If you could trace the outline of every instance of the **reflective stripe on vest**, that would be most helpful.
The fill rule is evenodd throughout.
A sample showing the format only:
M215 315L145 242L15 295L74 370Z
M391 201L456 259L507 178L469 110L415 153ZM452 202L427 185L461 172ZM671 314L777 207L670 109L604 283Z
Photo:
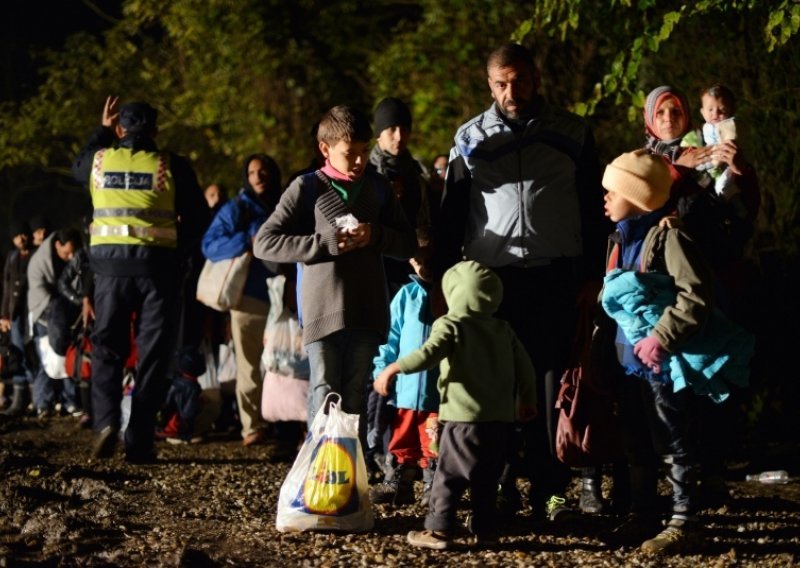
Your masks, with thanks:
M154 152L141 151L133 152L130 148L102 149L94 155L90 187L93 205L95 210L91 234L91 246L102 245L132 245L175 248L177 244L177 225L174 207L175 195L175 186L170 170L167 156Z
M177 231L173 229L150 227L140 227L128 225L108 226L95 226L93 225L90 232L92 237L131 236L142 238L149 238L168 239L177 240Z

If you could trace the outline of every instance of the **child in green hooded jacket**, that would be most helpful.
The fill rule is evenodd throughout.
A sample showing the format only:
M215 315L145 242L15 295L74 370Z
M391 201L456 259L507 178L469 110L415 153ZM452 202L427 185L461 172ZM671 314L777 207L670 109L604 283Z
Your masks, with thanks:
M527 352L508 323L493 316L502 300L502 283L494 272L473 260L457 263L442 278L442 289L448 305L448 313L434 322L429 338L421 348L387 366L375 380L374 389L385 397L397 373L414 373L440 364L438 387L440 395L439 419L444 425L440 438L438 467L435 473L424 531L410 531L407 539L412 545L435 549L447 549L456 526L456 510L464 490L470 488L472 508L470 529L479 545L494 542L496 528L495 515L496 486L504 464L509 426L516 421L532 419L536 414L535 372Z

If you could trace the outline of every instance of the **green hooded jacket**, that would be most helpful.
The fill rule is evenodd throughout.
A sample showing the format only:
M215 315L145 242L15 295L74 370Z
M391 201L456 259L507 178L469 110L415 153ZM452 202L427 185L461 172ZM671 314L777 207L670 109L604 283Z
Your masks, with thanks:
M442 289L449 308L448 313L434 322L429 338L421 348L396 361L403 373L412 373L431 368L440 362L440 375L438 386L441 399L438 418L442 421L469 422L515 422L517 402L523 406L536 407L535 372L529 356L513 330L506 321L493 317L502 299L502 284L498 276L489 269L474 261L456 263L442 278Z

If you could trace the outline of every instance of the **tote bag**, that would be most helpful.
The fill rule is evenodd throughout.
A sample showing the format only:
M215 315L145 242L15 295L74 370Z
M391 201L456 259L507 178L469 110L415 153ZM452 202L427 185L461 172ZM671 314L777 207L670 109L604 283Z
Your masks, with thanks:
M247 252L240 256L229 259L217 261L206 260L198 280L196 296L198 301L218 311L224 312L236 308L241 301L252 256Z

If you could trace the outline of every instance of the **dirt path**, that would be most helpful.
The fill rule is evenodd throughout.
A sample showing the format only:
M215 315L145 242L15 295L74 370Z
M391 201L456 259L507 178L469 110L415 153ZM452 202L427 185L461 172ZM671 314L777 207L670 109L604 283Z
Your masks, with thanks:
M215 439L208 443L188 446L159 445L160 464L149 466L128 466L119 456L101 463L90 458L91 433L77 429L72 418L55 418L45 428L32 418L19 421L0 420L0 567L33 566L550 566L705 566L711 568L734 566L800 566L800 482L796 479L788 485L768 486L741 481L747 462L731 471L729 504L702 512L706 524L704 544L693 555L655 558L629 548L610 549L595 536L615 522L611 517L585 517L567 526L555 527L532 519L530 510L523 511L505 531L499 547L493 550L422 551L405 545L405 532L421 527L422 508L395 511L376 506L376 530L367 535L281 534L273 528L278 491L289 466L269 464L270 447L243 449L237 440ZM796 447L783 454L794 460L785 467L797 476L798 452Z

